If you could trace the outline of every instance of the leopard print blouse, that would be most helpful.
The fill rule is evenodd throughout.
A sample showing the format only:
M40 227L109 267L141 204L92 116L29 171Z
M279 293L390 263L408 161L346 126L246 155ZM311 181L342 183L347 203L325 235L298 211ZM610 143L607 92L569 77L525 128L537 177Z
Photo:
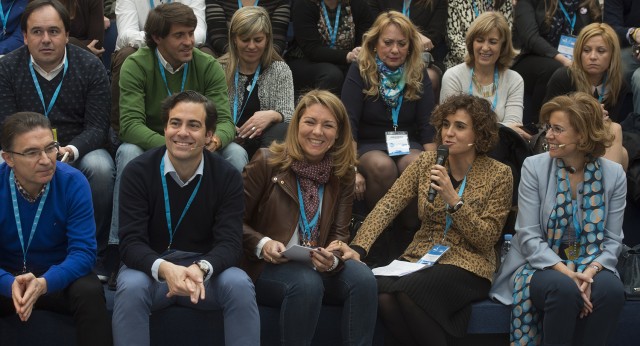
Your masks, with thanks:
M494 246L499 239L511 205L513 178L509 167L486 156L477 156L467 176L467 181L463 196L464 204L459 210L452 214L453 223L443 241L446 214L444 201L437 196L434 203L429 203L427 199L430 182L428 171L435 164L436 152L430 151L424 153L405 170L385 196L381 199L362 225L351 245L357 245L368 251L376 239L417 194L418 201L418 215L422 225L402 257L414 263L436 244L450 245L450 250L440 258L439 263L456 265L490 281L496 268L496 258Z

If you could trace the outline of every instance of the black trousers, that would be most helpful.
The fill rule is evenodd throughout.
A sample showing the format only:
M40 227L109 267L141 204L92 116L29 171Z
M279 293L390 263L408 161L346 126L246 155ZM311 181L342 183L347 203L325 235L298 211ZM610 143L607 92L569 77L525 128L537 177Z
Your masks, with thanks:
M622 282L611 271L604 270L594 276L594 281L591 286L591 301L593 305L593 312L580 320L579 314L583 306L583 300L577 285L572 279L556 270L549 269L536 271L531 279L530 288L531 299L538 312L543 313L543 345L582 345L587 346L594 345L605 345L610 334L614 331L625 300Z
M287 60L287 62L292 72L295 92L297 97L312 89L322 89L330 91L339 97L341 92L344 81L349 65L345 63L344 65L338 65L326 62L313 62L305 58Z
M103 287L95 273L90 274L80 278L61 291L43 295L35 303L34 310L46 310L64 314L71 314L75 322L77 345L112 345L111 321L107 312ZM0 296L0 316L16 315L15 308L11 297ZM32 332L37 333L37 329Z
M525 87L525 94L530 96L531 100L531 108L528 112L535 118L532 119L525 119L525 124L531 122L538 123L540 110L546 95L547 84L553 74L558 68L564 66L560 63L552 58L529 54L518 58L518 59L511 69L519 73L523 79Z

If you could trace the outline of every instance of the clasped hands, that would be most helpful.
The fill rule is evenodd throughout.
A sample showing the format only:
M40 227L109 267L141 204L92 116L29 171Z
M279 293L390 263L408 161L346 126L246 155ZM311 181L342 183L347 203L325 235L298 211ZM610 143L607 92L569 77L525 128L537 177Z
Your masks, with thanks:
M204 273L195 263L187 267L174 264L164 260L160 265L158 271L158 276L166 281L169 291L166 296L170 298L174 296L188 296L193 304L197 304L201 300L205 300Z
M33 310L33 308L37 300L41 296L47 292L47 284L45 278L37 278L31 273L26 273L15 277L12 286L12 300L17 313L21 321L26 322L29 318Z
M593 282L593 276L586 272L592 270L591 268L587 268L583 273L573 272L570 276L577 285L581 293L584 303L583 307L579 315L580 318L584 318L593 312L593 304L590 299L591 293L591 285Z

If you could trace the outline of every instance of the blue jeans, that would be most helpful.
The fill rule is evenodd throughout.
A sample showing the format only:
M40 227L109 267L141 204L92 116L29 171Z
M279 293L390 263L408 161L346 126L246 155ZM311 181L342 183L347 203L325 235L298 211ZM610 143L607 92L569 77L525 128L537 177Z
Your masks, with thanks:
M111 216L111 222L108 243L111 245L119 244L118 234L119 224L119 192L122 173L129 162L138 156L145 152L143 149L136 145L128 143L122 143L118 148L115 158L117 170L115 178L115 185L113 191L113 212ZM217 152L228 162L241 172L248 161L248 156L246 151L239 145L232 142L221 151Z
M218 153L222 155L228 163L229 163L233 166L240 172L242 172L244 167L248 162L248 155L245 149L241 146L235 142L231 142Z
M88 180L92 194L92 201L94 209L94 215L96 226L96 236L98 251L100 257L106 249L110 231L110 222L112 218L112 199L110 198L113 194L114 188L114 182L116 174L116 168L110 154L104 149L97 149L86 154L72 164L70 164L82 172Z
M255 284L257 301L261 304L280 308L279 332L282 345L310 345L314 335L323 300L329 305L343 305L341 333L344 345L371 345L376 321L377 305L377 288L376 281L370 269L363 263L351 260L345 263L343 270L334 275L319 273L303 263L291 262L277 265L267 264Z
M223 310L225 345L235 345L252 346L260 344L260 319L255 297L254 287L249 277L241 269L230 267L218 275L205 282L206 298L193 305L188 297L175 297L167 298L168 286L165 282L158 282L143 272L123 266L119 273L115 297L112 322L114 345L137 345L142 346L150 344L149 317L151 312L163 309L174 304L201 310Z
M109 237L108 241L109 245L119 244L118 234L119 224L119 194L121 177L125 167L129 162L144 152L141 148L136 145L127 143L122 143L118 148L115 158L116 168L117 166L113 196L113 212L111 218L111 223Z
M636 59L632 54L632 47L626 47L621 50L621 54L623 69L623 75L624 79L631 87L633 95L633 104L634 112L640 113L640 60ZM622 94L621 97L625 97Z

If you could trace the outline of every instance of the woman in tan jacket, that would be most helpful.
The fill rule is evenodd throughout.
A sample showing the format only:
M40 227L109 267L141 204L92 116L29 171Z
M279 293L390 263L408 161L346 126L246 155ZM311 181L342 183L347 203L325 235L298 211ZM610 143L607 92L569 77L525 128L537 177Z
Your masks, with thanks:
M436 165L436 151L426 151L409 166L368 216L351 244L352 250L345 245L332 244L328 249L344 251L344 258L364 256L376 239L413 198L418 198L418 210L421 226L401 257L401 261L416 262L437 245L449 247L437 263L430 268L399 277L382 276L377 278L379 312L384 323L400 345L447 345L449 338L465 336L471 311L471 303L488 297L492 276L497 267L494 247L500 236L511 204L513 179L509 167L486 156L497 140L498 127L496 117L488 101L471 95L459 95L450 98L436 108L431 119L436 131L436 144L448 146L448 163ZM428 201L428 192L432 186L437 193L432 203Z

